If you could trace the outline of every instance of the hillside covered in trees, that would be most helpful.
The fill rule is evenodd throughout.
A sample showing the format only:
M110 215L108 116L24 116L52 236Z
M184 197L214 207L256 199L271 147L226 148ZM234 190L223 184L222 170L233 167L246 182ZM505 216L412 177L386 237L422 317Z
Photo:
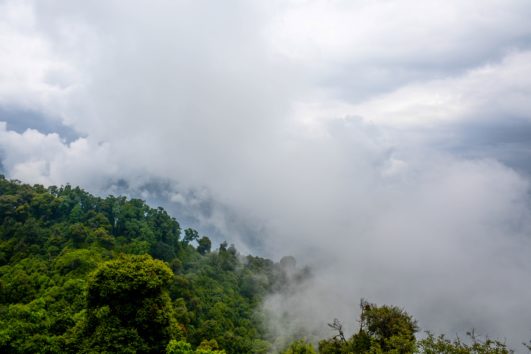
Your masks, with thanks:
M286 257L278 263L263 258L240 255L234 246L223 243L213 249L211 240L192 229L181 230L179 223L161 208L151 208L141 200L110 196L106 198L95 197L79 188L70 186L56 187L32 186L0 177L0 353L271 353L275 340L268 333L260 305L268 294L285 291L289 282L303 281L311 275L308 269L294 270L293 259ZM348 339L339 320L329 324L338 334L315 345L301 338L282 350L286 353L363 353L510 353L503 342L490 340L479 340L472 333L470 341L450 340L443 336L428 335L425 339L416 340L417 325L411 316L397 307L379 306L361 301L360 329Z
M162 209L151 208L140 200L121 197L98 198L78 188L30 186L1 177L0 183L0 352L8 353L69 352L163 352L170 339L184 340L195 348L206 339L230 353L267 352L269 346L263 321L256 309L266 293L279 290L287 280L281 265L266 259L239 255L235 248L224 243L212 252L209 237L200 237L194 229L181 230L179 223Z

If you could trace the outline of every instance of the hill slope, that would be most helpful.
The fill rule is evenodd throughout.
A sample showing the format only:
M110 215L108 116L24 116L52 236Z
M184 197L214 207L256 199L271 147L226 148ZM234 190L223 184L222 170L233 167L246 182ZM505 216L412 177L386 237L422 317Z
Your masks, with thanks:
M161 208L150 208L142 200L110 196L106 198L95 197L79 188L31 186L0 177L0 352L23 353L80 351L79 334L86 325L89 274L100 269L107 261L121 258L123 254L148 255L163 262L172 272L166 289L178 328L178 338L197 346L204 340L215 340L220 347L231 353L267 352L268 344L263 322L257 309L266 293L281 289L286 281L286 274L281 265L266 259L239 255L235 247L222 243L217 250L211 251L211 241L190 228L182 232L179 223Z

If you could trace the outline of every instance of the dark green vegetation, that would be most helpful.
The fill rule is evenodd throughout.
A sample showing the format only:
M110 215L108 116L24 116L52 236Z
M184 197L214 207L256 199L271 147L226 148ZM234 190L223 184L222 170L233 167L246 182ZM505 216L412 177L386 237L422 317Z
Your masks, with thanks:
M434 354L508 354L513 352L505 343L487 338L483 340L472 333L467 334L467 340L458 339L452 340L448 339L443 335L436 337L429 332L424 339L416 340L415 333L419 330L416 322L406 311L394 306L378 306L362 300L360 305L361 313L359 320L359 330L347 339L344 334L342 324L337 320L328 325L339 333L330 339L321 340L318 345L319 353L323 354L354 353L352 354L365 353L378 354L382 353L403 354L413 353ZM316 352L311 346L303 341L295 342L285 353L311 354Z
M173 353L187 353L174 348L188 346L198 352L205 353L223 349L228 353L266 353L269 347L262 319L257 310L265 294L282 288L286 282L286 276L281 265L263 258L240 256L235 248L223 242L217 250L211 251L211 241L190 228L182 232L177 221L160 208L154 210L140 200L117 197L98 198L78 188L30 186L0 177L0 353L118 352L163 353L171 340Z
M294 258L286 257L278 263L262 258L240 255L234 247L223 243L213 250L211 240L192 229L181 230L180 225L161 208L154 209L137 199L128 200L124 197L97 198L78 188L31 186L0 177L0 353L145 353L198 354L268 353L275 338L268 337L259 308L266 294L285 290L288 285L288 273L296 272ZM378 306L362 301L359 331L346 338L342 324L336 320L330 326L339 334L318 343L318 353L354 353L510 353L504 343L487 339L482 341L471 334L469 340L449 340L443 336L428 335L425 339L416 340L417 324L405 311L393 306ZM294 342L283 352L293 354L316 353L316 347L302 339ZM307 269L297 272L293 278L302 281L310 273Z

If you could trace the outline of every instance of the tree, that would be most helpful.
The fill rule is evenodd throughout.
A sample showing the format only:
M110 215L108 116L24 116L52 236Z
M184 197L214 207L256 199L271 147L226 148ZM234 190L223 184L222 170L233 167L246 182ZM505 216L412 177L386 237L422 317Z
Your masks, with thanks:
M307 342L305 339L300 339L290 344L282 353L283 354L316 354L315 349L314 349L312 344Z
M33 353L158 352L158 348L164 349L171 337L179 341L184 333L193 351L212 352L224 350L231 353L267 354L270 347L263 318L257 310L266 294L283 288L287 277L282 267L270 260L250 256L245 259L239 256L235 247L224 243L218 252L210 252L207 238L199 239L196 231L188 229L187 245L181 240L179 223L161 208L153 209L139 199L131 200L121 196L101 198L93 196L79 188L68 185L60 187L31 186L18 181L8 181L0 175L0 353ZM146 253L157 259L167 261L175 272L169 286L173 309L169 305L164 284L170 276L162 263L153 262L152 258L116 257L121 253L141 255ZM206 344L205 339L216 340L218 348L210 341ZM101 264L114 258L113 262Z
M82 335L84 336L81 351L157 353L162 352L169 341L179 336L179 328L175 318L171 302L166 289L173 276L172 272L163 262L153 259L149 256L122 255L117 259L102 263L88 280L87 316Z
M319 341L319 352L323 354L350 353L388 353L401 354L414 353L416 345L415 333L418 329L416 322L412 317L400 308L393 306L378 306L363 300L360 302L361 313L359 321L360 325L358 332L354 334L347 340L343 333L343 326L337 319L329 326L338 331L338 334L330 339Z
M482 341L473 331L467 333L471 343L467 344L458 337L454 340L451 340L442 335L435 337L432 333L428 332L426 338L419 341L419 352L427 354L509 354L515 352L507 348L506 344L499 341L487 338Z
M184 341L171 340L167 346L166 349L166 353L169 354L194 354L194 350L192 348L191 344Z
M358 335L362 337L367 335L371 338L371 342L376 342L384 352L395 350L399 353L409 353L413 352L415 345L415 333L419 330L415 320L403 310L395 306L378 306L362 300L360 306L362 310L360 318L360 330Z
M193 241L197 241L199 239L199 235L197 231L191 228L188 228L184 230L185 236L184 234L183 241L182 239L183 244L187 245Z
M197 250L201 255L205 255L205 254L210 252L212 243L211 244L211 240L206 236L203 236L202 238L198 240L198 245Z
M182 341L171 340L166 348L166 353L169 354L226 354L225 350L218 350L218 346L216 340L204 341L198 346L196 350L193 350L191 344L181 340Z

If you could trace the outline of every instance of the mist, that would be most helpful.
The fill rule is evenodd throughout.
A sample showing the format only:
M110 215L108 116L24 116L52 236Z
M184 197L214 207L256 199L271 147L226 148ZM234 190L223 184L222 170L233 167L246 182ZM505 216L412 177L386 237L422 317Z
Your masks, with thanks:
M313 279L286 295L274 295L263 305L277 331L282 327L274 320L285 315L291 319L288 330L330 336L326 323L338 317L353 331L359 299L403 307L418 320L421 328L452 335L475 328L478 333L507 339L514 348L531 337L529 302L531 287L530 141L531 110L531 7L527 1L422 1L371 1L232 1L223 4L209 1L140 1L123 2L0 1L0 61L0 166L4 175L30 183L78 185L96 194L122 193L164 205L178 219L221 241L233 242L240 251L279 259L286 254L312 269Z

